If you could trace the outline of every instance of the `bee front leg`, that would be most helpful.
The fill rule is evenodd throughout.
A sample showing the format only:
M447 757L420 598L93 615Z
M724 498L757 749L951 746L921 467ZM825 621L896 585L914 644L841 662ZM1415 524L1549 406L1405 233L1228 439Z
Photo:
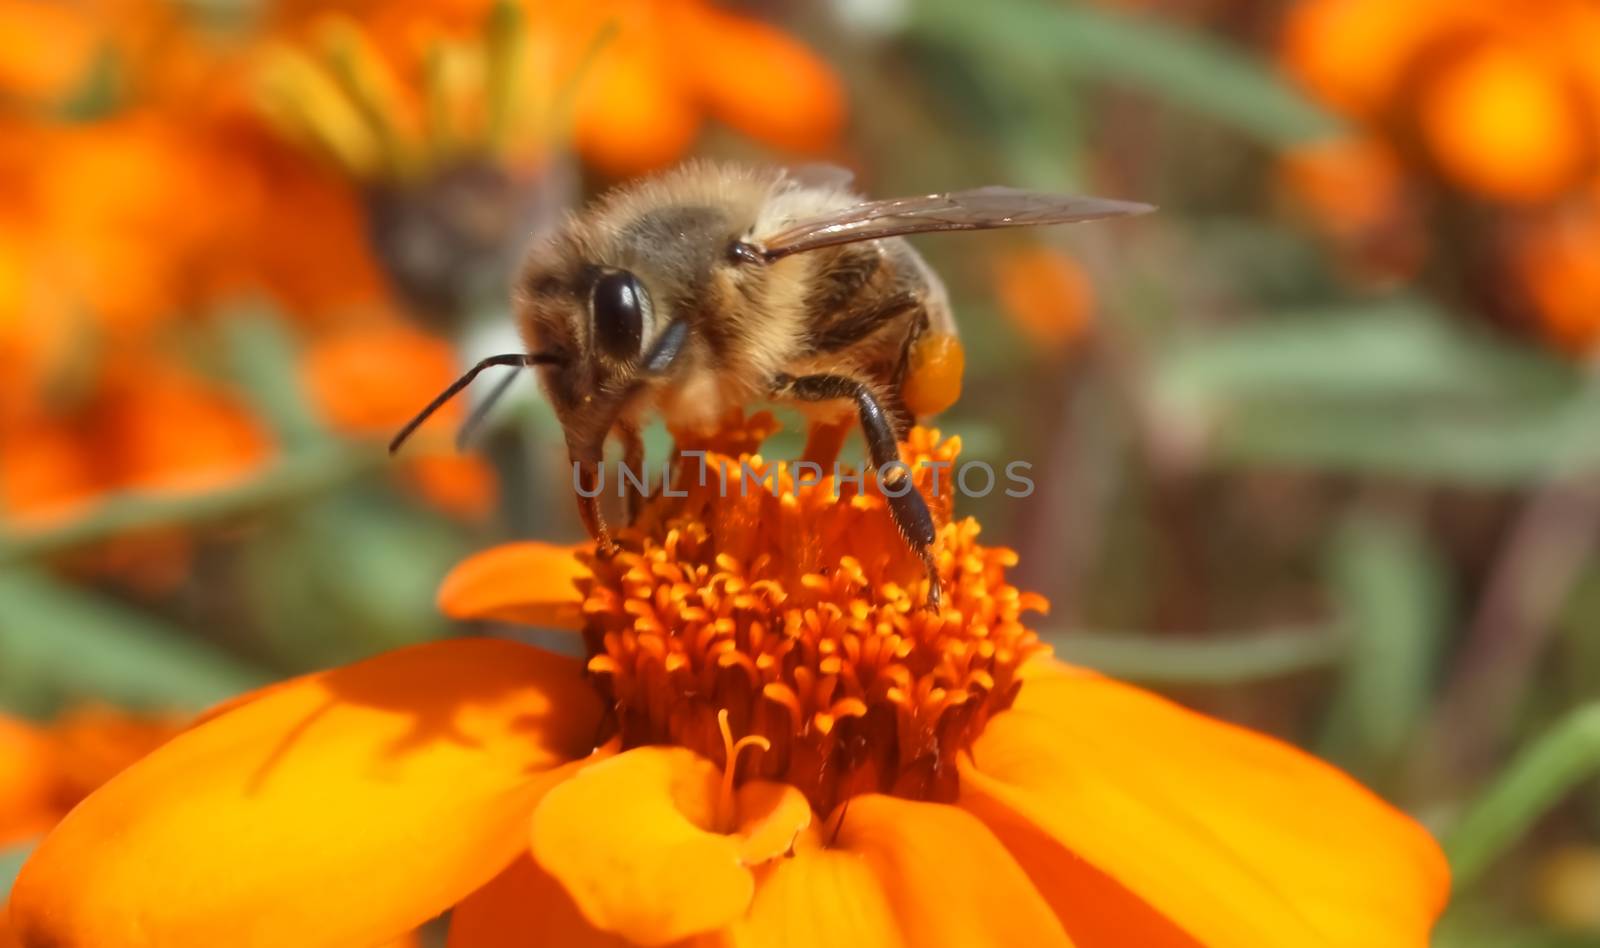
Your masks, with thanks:
M622 485L624 489L624 514L628 525L633 524L649 495L648 474L644 466L644 443L637 427L623 424L616 429L624 444L623 469L619 476L623 478Z
M906 543L924 564L929 585L927 607L937 611L941 598L941 586L933 553L937 530L925 500L913 484L908 484L910 472L900 461L894 422L869 383L842 375L817 374L797 377L780 374L773 380L772 396L776 398L813 402L849 399L855 404L873 468L881 473L884 494L892 519Z
M608 557L617 552L600 506L600 495L603 490L604 480L599 460L573 457L575 497L581 521L589 535L596 541L598 552Z

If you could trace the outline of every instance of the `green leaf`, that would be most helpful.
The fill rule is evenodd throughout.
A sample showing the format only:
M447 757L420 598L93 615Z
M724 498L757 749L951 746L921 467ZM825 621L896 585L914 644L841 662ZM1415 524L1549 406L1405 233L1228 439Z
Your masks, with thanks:
M1445 850L1450 862L1458 892L1473 885L1497 859L1514 846L1543 814L1583 782L1600 772L1600 703L1591 703L1574 711L1520 752L1464 814L1445 840Z
M1153 401L1166 424L1196 436L1212 461L1223 464L1282 464L1334 471L1372 473L1481 485L1517 484L1600 459L1600 430L1591 424L1600 392L1584 389L1574 368L1551 358L1492 343L1424 305L1401 300L1280 317L1181 342L1156 358Z
M1128 633L1069 631L1042 634L1064 661L1089 667L1120 679L1160 685L1219 685L1287 676L1337 664L1346 647L1335 630L1312 627L1190 638Z
M242 308L223 323L224 342L234 382L240 386L257 411L273 429L285 448L292 449L326 442L328 435L306 397L293 340L288 333L284 321L262 306Z
M1214 334L1179 340L1159 368L1160 395L1174 405L1230 399L1363 402L1386 406L1423 399L1458 398L1489 405L1522 395L1531 398L1563 395L1572 391L1574 376L1559 362L1488 342L1461 329L1450 317L1417 300L1402 299L1285 313Z
M1323 754L1362 774L1378 763L1391 763L1405 750L1427 708L1433 674L1447 620L1447 596L1441 566L1420 535L1399 522L1362 517L1346 524L1336 537L1329 558L1329 586L1337 598L1345 640L1349 643L1337 692L1328 715L1323 744Z
M1303 97L1249 52L1191 30L1151 18L1115 12L1096 5L1026 0L993 0L981 4L965 0L928 0L917 5L913 31L924 38L971 52L974 58L1048 65L1081 77L1135 89L1178 107L1233 128L1271 146L1279 147L1338 134L1341 123Z
M381 651L439 636L449 628L433 602L436 588L448 569L467 552L459 532L432 515L377 497L342 495L306 509L256 539L244 556L244 578L251 614L258 617L272 653L299 668L338 664Z
M63 585L41 571L16 569L0 572L0 694L33 710L46 711L68 699L94 697L132 706L171 709L199 709L263 683L267 677L214 649L186 637L157 619L132 610L102 596Z
M354 480L387 464L386 456L378 446L333 444L321 449L302 451L264 468L250 482L203 493L131 492L108 494L83 515L56 526L22 532L0 532L0 567L48 556L129 533L169 527L198 525L296 504Z
M1596 948L1600 941L1594 933L1577 930L1562 930L1553 927L1532 925L1509 917L1505 908L1483 903L1463 902L1459 899L1453 901L1449 910L1436 928L1432 942L1434 948Z

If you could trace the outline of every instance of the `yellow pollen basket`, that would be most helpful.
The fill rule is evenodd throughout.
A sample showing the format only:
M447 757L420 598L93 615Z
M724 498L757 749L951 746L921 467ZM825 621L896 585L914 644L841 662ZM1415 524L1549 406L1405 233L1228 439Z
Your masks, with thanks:
M977 521L950 519L959 440L917 427L902 446L902 457L940 524L936 558L947 601L937 614L921 608L927 579L894 527L874 477L797 477L794 465L765 463L755 451L778 427L766 413L737 421L700 443L681 442L668 493L659 491L645 503L636 525L618 534L619 553L610 558L592 557L592 577L580 581L589 671L613 710L611 723L625 748L666 743L687 747L726 767L725 793L746 779L778 780L798 787L821 814L858 793L881 792L917 799L950 800L956 792L955 760L992 714L1009 707L1017 692L1020 665L1049 650L1019 618L1024 611L1045 611L1045 601L1005 583L1004 572L1017 561L1013 551L979 545Z

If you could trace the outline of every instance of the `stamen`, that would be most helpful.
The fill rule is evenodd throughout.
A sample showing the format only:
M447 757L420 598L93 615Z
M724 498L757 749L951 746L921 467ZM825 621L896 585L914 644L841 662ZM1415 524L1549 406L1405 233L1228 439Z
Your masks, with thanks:
M771 750L771 742L763 736L752 734L735 741L732 736L728 709L719 709L717 719L723 742L726 760L717 812L721 832L733 832L737 827L737 816L734 800L735 777L739 756L746 747L756 746L765 752Z

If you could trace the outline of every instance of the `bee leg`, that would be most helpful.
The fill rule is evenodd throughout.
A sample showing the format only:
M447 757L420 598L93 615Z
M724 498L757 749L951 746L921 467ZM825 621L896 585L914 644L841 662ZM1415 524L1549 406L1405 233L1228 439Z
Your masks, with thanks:
M780 375L774 379L772 396L800 401L829 401L848 399L856 405L859 420L868 448L873 468L878 471L891 517L906 543L924 564L928 581L927 607L937 612L941 597L941 587L933 551L937 531L927 503L910 479L909 469L901 462L893 419L869 384L846 376L818 374L799 377Z
M624 425L617 428L624 445L623 467L621 473L624 496L624 510L627 523L632 526L649 495L648 473L644 467L644 445L638 429L630 425Z
M603 491L603 477L598 461L585 461L574 458L575 485L577 489L575 493L580 518L587 532L597 542L598 552L608 557L617 551L600 507L600 495Z

